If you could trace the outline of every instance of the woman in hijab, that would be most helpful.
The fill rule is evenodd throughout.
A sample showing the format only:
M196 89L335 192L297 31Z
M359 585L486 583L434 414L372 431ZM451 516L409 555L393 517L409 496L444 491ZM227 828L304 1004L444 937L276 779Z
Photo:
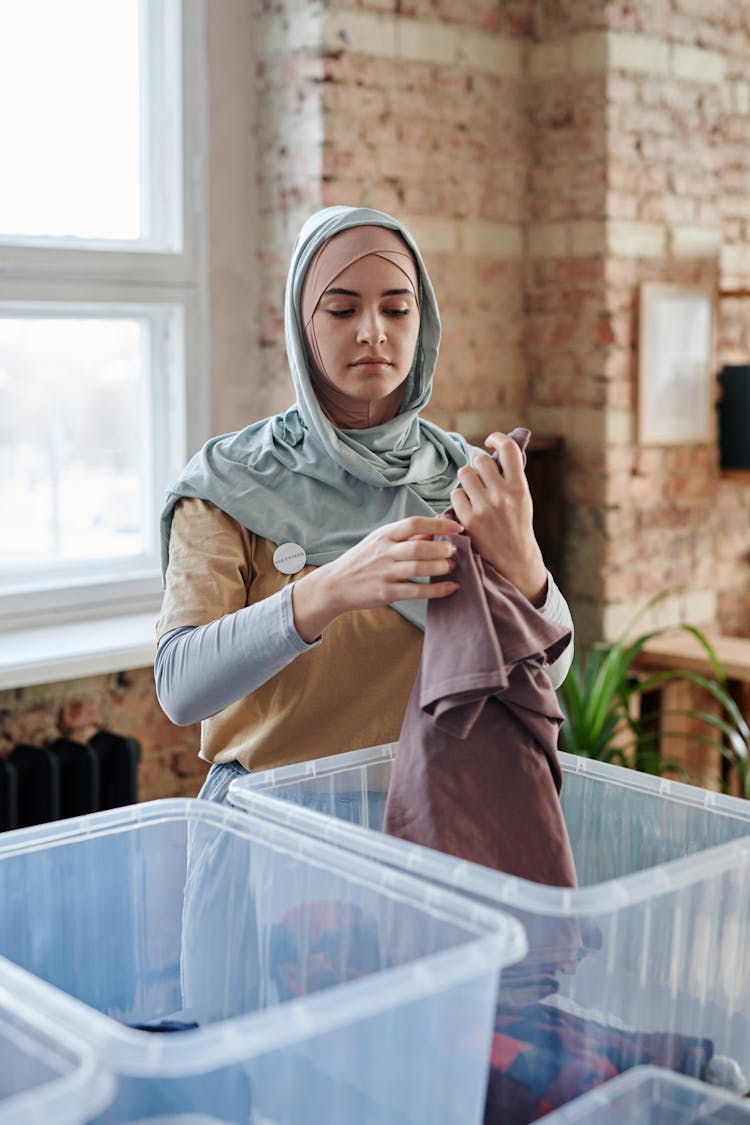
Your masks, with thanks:
M446 537L466 530L476 551L550 619L571 627L569 609L546 568L532 530L532 507L519 446L505 434L491 434L485 443L498 461L419 416L430 396L440 340L440 319L432 286L415 241L397 220L377 210L333 206L313 215L301 229L293 249L285 296L285 336L296 400L290 410L207 442L170 490L161 524L166 589L157 629L156 684L162 708L178 724L202 721L201 756L212 765L200 796L222 801L233 777L256 770L397 740L419 661L428 600L452 596L455 546ZM548 670L554 686L562 681L572 657L571 645ZM439 514L451 503L456 520Z

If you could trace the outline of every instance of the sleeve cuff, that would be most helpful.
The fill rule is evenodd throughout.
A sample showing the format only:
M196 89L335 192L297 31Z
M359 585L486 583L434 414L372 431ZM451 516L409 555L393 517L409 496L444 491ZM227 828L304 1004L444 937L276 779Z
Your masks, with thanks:
M572 626L572 621L567 603L563 597L551 573L547 570L547 590L545 599L541 606L536 607L538 611L550 620L568 626Z
M296 655L312 649L321 644L323 640L322 634L309 643L305 642L298 633L294 620L292 601L292 594L293 584L289 583L282 591L279 601L280 623L280 631L290 648Z

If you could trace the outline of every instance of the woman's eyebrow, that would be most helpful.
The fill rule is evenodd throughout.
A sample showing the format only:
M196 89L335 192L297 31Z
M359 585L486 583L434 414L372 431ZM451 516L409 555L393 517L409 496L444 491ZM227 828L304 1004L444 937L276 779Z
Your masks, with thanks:
M355 297L359 297L360 293L356 291L335 287L331 287L324 291L323 296L330 295L341 295ZM408 288L402 288L400 289L392 289L385 291L380 295L384 297L400 295L408 295L414 297L415 295L412 289Z

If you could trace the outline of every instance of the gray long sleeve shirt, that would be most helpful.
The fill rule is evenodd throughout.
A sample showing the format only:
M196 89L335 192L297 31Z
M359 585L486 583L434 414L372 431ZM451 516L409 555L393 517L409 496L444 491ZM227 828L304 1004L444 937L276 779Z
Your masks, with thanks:
M156 689L160 704L169 718L180 726L207 719L254 690L279 672L301 654L323 642L322 636L309 645L299 636L295 626L292 608L292 584L256 603L201 626L185 626L171 630L160 640L155 661ZM573 629L570 611L552 576L548 575L547 595L540 612L553 622ZM562 683L572 662L573 643L546 670L555 689Z

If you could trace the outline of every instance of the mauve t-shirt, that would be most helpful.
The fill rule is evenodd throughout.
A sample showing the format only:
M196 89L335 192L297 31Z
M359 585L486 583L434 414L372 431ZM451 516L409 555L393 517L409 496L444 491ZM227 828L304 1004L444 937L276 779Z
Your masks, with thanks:
M554 689L542 666L555 660L571 641L570 630L545 618L509 581L473 551L468 534L449 537L457 547L455 578L461 586L450 598L429 601L422 656L405 714L387 800L384 828L388 833L465 859L540 883L558 886L576 886L575 866L559 799L562 777L557 751L558 730L563 719ZM526 430L512 434L523 450L529 435Z

